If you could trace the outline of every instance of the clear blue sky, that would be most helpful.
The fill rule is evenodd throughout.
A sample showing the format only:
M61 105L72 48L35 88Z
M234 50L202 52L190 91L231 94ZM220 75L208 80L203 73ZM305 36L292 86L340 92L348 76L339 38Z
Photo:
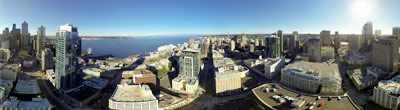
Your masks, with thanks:
M361 33L362 25L368 21L373 22L373 29L381 29L383 34L391 34L393 26L400 26L400 0L0 0L0 25L1 31L6 27L12 28L12 23L16 23L19 29L23 21L29 22L29 31L32 35L36 34L37 27L41 25L46 26L46 35L54 35L61 25L70 23L78 27L79 35L121 35L125 36L187 34L224 34L228 32L233 33L271 33L276 31L281 28L284 33L292 33L292 31L299 31L299 33L318 33L322 30L340 31L338 33L353 33L357 34Z

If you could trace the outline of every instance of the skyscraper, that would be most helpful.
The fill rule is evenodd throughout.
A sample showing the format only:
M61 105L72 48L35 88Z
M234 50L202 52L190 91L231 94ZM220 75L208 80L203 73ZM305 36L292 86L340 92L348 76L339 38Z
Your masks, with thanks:
M307 52L309 57L309 61L312 62L321 62L322 57L321 50L321 43L320 39L312 38L308 40L307 47Z
M379 68L389 73L390 73L397 70L396 65L397 61L398 63L399 52L398 43L397 39L380 39L373 42L372 55L372 66L378 67ZM387 75L384 77L388 77L391 75Z
M281 51L280 38L274 35L270 35L272 36L266 36L265 39L265 43L266 49L265 47L266 53L266 58L276 58L281 56Z
M31 48L29 47L30 45L29 46L30 38L30 33L28 31L28 24L25 20L22 24L22 28L21 26L22 32L21 45L21 49L23 49L28 50L26 49Z
M359 48L360 50L362 44L361 41L361 35L356 35L352 34L354 35L349 35L348 37L349 47L349 51L355 52L359 51Z
M299 49L300 42L299 41L299 36L297 31L294 31L292 35L291 34L290 39L289 43L291 43L289 45L289 49L292 53L296 53Z
M335 33L335 50L336 52L339 47L340 49L340 41L341 43L338 32L337 30Z
M322 41L322 46L331 46L330 31L328 30L324 30L320 32L320 36Z
M3 41L8 39L7 38L9 33L9 28L5 28L5 30L3 30L3 36L1 36L1 40Z
M39 28L38 26L37 34L35 42L36 44L35 43L36 48L35 46L36 52L36 58L37 58L41 57L41 53L43 52L40 52L44 49L44 45L45 41L43 40L47 39L45 37L45 27L42 26L42 24Z
M75 72L76 69L78 65L78 60L80 56L80 50L78 50L80 45L79 40L77 28L72 26L71 24L68 24L60 26L60 30L57 31L56 36L57 40L56 45L56 63L55 67L56 81L55 85L56 89L63 91L64 90L69 88L73 85L73 81L75 81L72 73Z
M400 35L400 27L393 27L392 35Z
M196 79L200 71L201 61L199 53L197 50L194 50L189 48L189 49L184 50L182 54L180 55L179 60L179 75L187 76L192 77L196 77Z
M13 24L13 27L11 31L11 35L10 33L7 39L9 40L9 45L10 49L18 49L16 50L20 49L21 43L21 29L17 29L16 26L16 24Z
M372 41L373 35L373 31L372 22L368 22L364 24L362 32L361 43L362 41L362 46L364 49L362 50L371 50L369 49L373 46L370 45Z
M283 34L282 30L278 30L277 35L280 39L279 41L280 43L279 42L280 48L279 49L281 50L279 50L280 54L284 54L283 53L284 46L283 48L284 42Z
M245 33L242 33L241 38L240 46L243 48L245 48L245 47L247 44L247 37Z
M375 30L374 39L373 40L380 38L378 37L381 36L381 30Z

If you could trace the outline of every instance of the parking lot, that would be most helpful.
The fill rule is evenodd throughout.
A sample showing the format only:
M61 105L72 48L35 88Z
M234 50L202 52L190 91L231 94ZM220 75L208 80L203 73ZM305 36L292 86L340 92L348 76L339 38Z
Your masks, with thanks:
M255 95L258 100L259 101L272 107L276 109L298 109L302 110L309 109L311 105L308 104L316 102L315 103L313 109L334 110L356 110L356 108L352 105L350 101L347 97L342 97L339 101L338 97L334 96L330 97L322 97L318 100L318 96L312 96L304 95L290 91L282 87L278 84L265 84L253 89L254 96ZM289 99L293 98L296 100L300 100L301 98L305 102L301 104L299 108L294 107L291 101L286 98L284 98L285 96L292 97ZM272 97L280 96L282 98L275 99ZM272 90L275 89L275 91Z

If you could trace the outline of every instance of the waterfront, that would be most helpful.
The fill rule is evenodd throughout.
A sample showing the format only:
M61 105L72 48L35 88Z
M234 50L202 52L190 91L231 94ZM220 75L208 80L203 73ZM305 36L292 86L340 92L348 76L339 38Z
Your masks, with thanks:
M90 40L82 40L82 52L86 52L88 48L92 48L93 52L93 56L97 56L110 54L111 53L117 58L124 58L128 56L136 54L140 54L144 55L146 51L147 52L156 51L159 46L171 44L175 45L180 44L187 42L190 37L195 37L190 35L188 36L159 36L141 37L137 37L134 39L112 39Z

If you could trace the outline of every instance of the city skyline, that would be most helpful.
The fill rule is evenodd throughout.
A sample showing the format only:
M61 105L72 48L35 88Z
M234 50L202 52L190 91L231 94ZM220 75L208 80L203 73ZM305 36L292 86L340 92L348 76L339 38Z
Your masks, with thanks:
M13 1L2 0L0 4L0 27L4 28L6 27L11 28L13 23L17 24L17 28L21 28L21 24L25 21L29 24L29 31L33 36L41 24L46 27L47 35L54 36L60 25L70 23L78 27L82 36L140 36L163 35L196 34L225 34L228 32L232 34L239 34L244 32L250 34L269 34L281 29L285 35L297 31L301 34L311 33L312 34L317 34L322 30L339 31L339 34L362 34L362 25L369 21L373 22L373 30L380 29L384 35L392 33L392 27L398 27L400 23L396 18L400 17L400 13L393 13L393 10L400 10L396 6L400 1L392 0L383 1L373 0L354 0L320 1L316 0L306 1L294 1L290 0L278 1L248 1L244 2L236 1L182 1L178 0L170 1L121 1L117 2L99 1L36 1L23 0ZM14 8L16 7L25 7L23 8Z

